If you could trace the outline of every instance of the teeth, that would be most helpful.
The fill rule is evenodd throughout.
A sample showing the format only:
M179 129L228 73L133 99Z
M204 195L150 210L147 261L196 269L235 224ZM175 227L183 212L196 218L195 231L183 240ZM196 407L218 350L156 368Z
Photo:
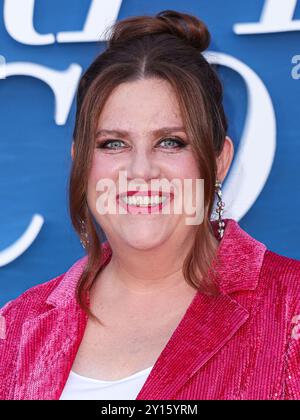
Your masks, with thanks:
M161 197L157 195L155 196L140 196L134 195L136 196L123 196L122 198L125 203L125 204L135 206L143 206L147 207L148 206L152 206L164 203L166 201L167 197Z

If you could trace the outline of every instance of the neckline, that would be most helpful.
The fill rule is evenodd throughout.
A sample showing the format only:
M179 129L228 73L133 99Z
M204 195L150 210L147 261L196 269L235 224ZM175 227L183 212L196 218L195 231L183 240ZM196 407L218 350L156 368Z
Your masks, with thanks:
M149 371L150 372L154 365L134 373L133 374L117 380L113 380L107 381L109 380L103 380L89 377L78 374L72 370L70 372L71 375L85 381L92 382L100 384L115 384L123 382L140 376Z

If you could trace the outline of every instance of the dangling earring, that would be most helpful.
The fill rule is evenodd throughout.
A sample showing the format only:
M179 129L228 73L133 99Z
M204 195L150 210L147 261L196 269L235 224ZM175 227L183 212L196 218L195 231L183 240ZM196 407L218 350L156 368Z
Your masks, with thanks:
M80 241L83 247L83 248L87 248L88 244L89 246L89 241L87 232L86 227L84 220L81 219L80 221L81 227Z
M218 198L216 212L218 215L218 231L220 239L223 237L224 231L225 223L222 219L223 209L224 211L225 204L222 200L222 183L218 180L217 179L215 186L215 191L216 193Z

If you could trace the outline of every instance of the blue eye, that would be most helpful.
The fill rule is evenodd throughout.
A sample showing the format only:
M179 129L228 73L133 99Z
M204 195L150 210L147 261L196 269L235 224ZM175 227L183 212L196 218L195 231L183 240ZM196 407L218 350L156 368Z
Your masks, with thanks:
M123 149L127 147L124 143L123 141L117 139L113 139L111 140L106 140L102 142L98 143L96 147L100 149L114 150L118 150ZM184 147L187 145L180 138L174 137L169 137L163 139L159 142L157 147L163 144L164 143L167 145L162 148L169 149L179 149ZM123 146L119 146L122 145L123 143Z
M175 138L171 137L167 138L166 138L162 140L161 140L159 144L161 144L165 142L167 145L166 149L173 149L182 148L186 146L186 144L180 139L176 137Z
M97 145L97 148L104 149L109 149L114 150L119 149L118 144L123 143L121 140L107 140ZM110 145L112 147L107 147Z

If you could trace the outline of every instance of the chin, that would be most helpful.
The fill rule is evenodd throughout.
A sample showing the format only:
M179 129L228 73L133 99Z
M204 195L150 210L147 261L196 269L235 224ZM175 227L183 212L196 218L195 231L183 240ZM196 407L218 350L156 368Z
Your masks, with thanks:
M135 230L136 234L131 233L123 237L124 243L125 242L131 247L135 249L142 250L149 250L158 247L164 243L167 238L161 236L155 235L154 231L150 232L140 232L139 230Z

